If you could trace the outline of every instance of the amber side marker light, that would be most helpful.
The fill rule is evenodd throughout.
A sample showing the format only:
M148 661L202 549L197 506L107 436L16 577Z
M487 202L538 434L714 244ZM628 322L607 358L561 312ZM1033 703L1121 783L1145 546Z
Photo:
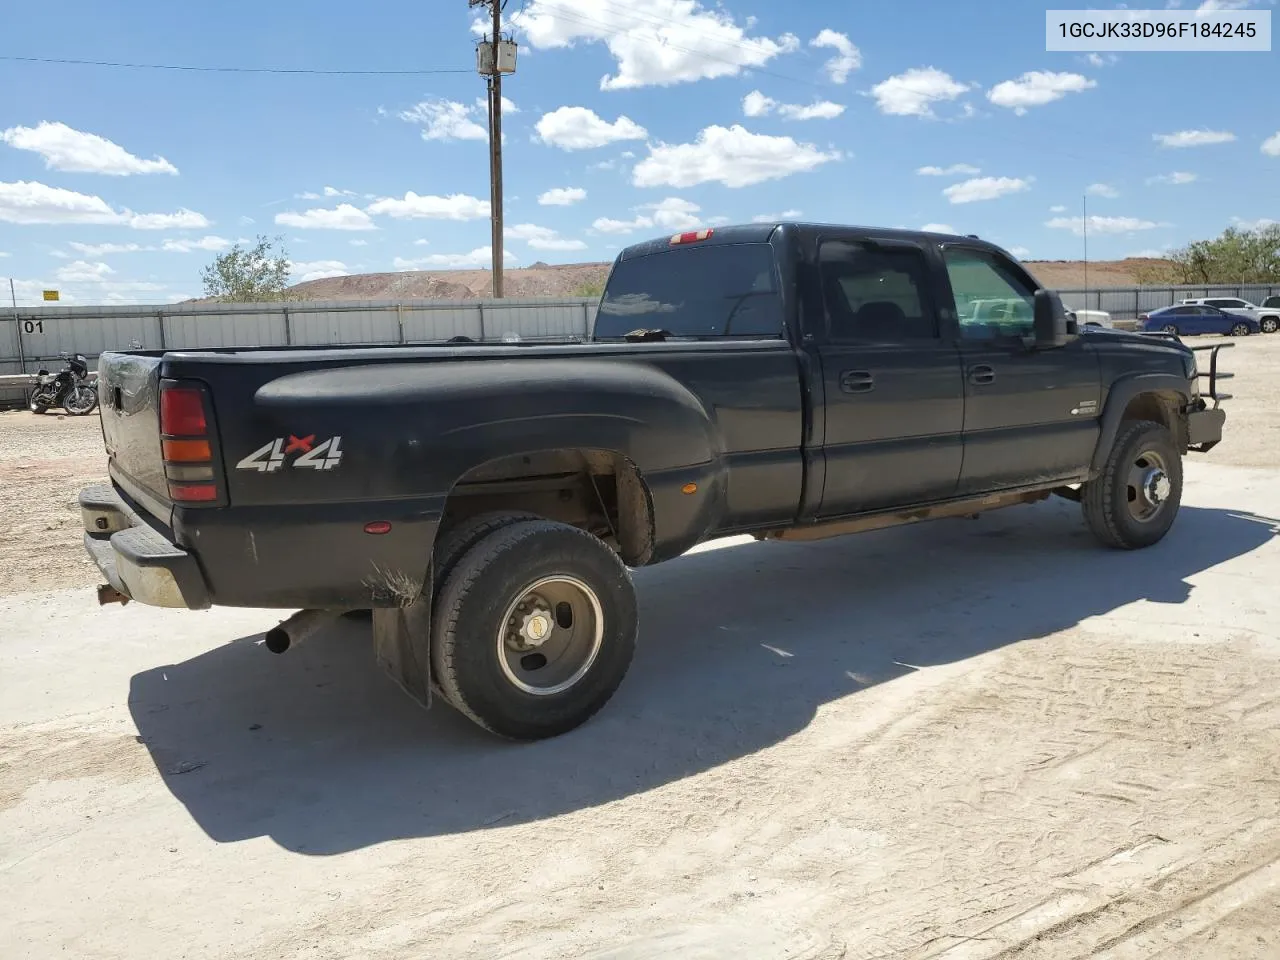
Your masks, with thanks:
M687 483L681 488L681 492L686 495L693 495L698 491L698 487L696 483Z
M373 535L381 535L389 533L392 528L392 524L384 520L382 521L373 521L364 525L363 529L365 533Z

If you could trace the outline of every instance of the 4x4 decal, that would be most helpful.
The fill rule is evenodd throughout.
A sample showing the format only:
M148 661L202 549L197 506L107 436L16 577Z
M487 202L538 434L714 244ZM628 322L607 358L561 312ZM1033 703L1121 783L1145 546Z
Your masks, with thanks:
M336 468L342 460L341 436L335 436L317 444L315 434L303 437L289 436L285 438L276 438L256 450L238 462L235 468L262 472L275 472L286 466L325 470ZM302 454L290 462L286 459L296 453Z

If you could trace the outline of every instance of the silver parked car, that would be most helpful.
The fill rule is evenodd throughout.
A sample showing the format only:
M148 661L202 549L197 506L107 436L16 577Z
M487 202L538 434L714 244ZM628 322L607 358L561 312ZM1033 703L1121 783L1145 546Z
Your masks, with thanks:
M1280 327L1280 306L1269 306L1261 307L1239 298L1218 297L1181 300L1179 304L1199 306L1205 305L1215 307L1229 313L1249 318L1258 322L1262 333L1275 333ZM1270 303L1277 298L1269 298L1266 303Z

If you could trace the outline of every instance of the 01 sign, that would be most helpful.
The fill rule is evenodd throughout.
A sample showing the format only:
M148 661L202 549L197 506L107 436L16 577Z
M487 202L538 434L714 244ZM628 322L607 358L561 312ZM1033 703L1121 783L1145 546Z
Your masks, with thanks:
M342 460L341 436L336 436L317 444L315 434L302 437L290 436L286 438L276 438L251 453L237 463L237 469L252 470L263 473L276 472L287 465L291 468L305 468L317 470L329 470L338 466ZM291 461L287 459L295 454L300 454Z

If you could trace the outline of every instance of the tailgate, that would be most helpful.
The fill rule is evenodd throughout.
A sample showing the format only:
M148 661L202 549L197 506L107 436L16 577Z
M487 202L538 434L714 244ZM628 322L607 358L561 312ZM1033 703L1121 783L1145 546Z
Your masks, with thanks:
M162 456L159 423L159 374L163 354L103 353L99 361L99 393L104 440L114 476L120 476L141 488L152 497L169 503Z

